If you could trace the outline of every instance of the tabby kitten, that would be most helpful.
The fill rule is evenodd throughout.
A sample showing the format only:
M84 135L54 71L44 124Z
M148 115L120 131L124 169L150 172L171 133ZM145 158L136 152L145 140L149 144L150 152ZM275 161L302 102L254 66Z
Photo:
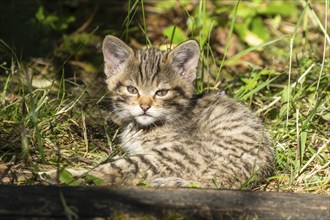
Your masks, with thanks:
M202 187L214 187L237 188L252 178L256 177L260 180L266 177L271 172L273 156L272 144L267 131L258 118L242 105L224 95L214 94L195 95L193 82L196 77L196 71L200 54L200 50L196 41L192 40L186 41L169 52L160 51L154 48L143 50L133 50L122 41L114 36L106 36L103 43L103 51L105 66L106 80L112 101L113 112L117 121L121 122L124 127L120 136L122 147L127 153L125 157L103 165L94 170L92 174L102 178L112 184L136 185L144 181L153 186L188 186L192 184Z

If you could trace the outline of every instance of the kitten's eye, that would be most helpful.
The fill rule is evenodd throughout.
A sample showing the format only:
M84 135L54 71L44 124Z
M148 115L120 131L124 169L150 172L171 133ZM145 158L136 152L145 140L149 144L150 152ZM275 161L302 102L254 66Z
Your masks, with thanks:
M132 94L137 94L138 92L138 90L133 86L127 86L127 91Z
M168 90L159 90L155 93L156 95L161 97L166 95L168 92Z

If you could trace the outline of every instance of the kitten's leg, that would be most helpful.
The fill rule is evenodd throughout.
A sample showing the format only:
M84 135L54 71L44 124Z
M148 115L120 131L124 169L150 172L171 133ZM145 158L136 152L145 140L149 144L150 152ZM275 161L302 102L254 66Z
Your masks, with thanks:
M156 178L151 180L149 184L153 187L202 187L202 184L201 184L197 182L188 181L184 179L176 177L159 177L161 178Z
M145 182L153 187L204 187L201 183L197 182L189 181L179 177L174 173L170 173L167 168L158 164L154 157L151 155L134 155L136 156L127 157L123 158L101 165L93 170L81 170L65 169L72 174L73 177L80 178L84 178L88 174L92 175L103 180L104 180L104 184L111 185L126 185L135 186L141 183ZM51 184L52 182L56 183L56 179L57 171L53 169L52 171L44 172L45 176L44 180L48 180ZM43 172L38 175L43 176Z
M58 172L60 171L56 170L48 170L50 171L39 172L37 173L40 179L41 180L46 182L49 184L58 184L57 180ZM64 169L67 171L75 178L77 178L77 179L82 177L89 172L86 170L80 170L68 169Z
M129 185L133 186L145 181L149 178L153 177L159 172L158 165L154 161L153 156L147 155L135 155L135 156L120 158L116 158L116 160L99 166L93 169L89 170L84 170L64 169L71 173L74 178L79 179L84 179L87 174L91 175L104 180L104 184L111 185ZM45 181L51 184L56 184L57 180L58 170L49 170L51 171L39 172L38 174L41 180Z

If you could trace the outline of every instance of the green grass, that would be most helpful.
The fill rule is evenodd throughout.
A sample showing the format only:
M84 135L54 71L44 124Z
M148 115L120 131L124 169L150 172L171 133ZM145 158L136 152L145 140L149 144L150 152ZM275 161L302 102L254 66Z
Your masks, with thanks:
M270 129L273 137L276 154L276 168L273 176L269 177L268 183L257 187L256 190L303 192L330 194L330 141L330 83L329 34L324 30L329 30L326 20L318 15L314 9L316 4L323 9L322 15L328 14L329 1L312 2L307 6L303 0L295 5L298 10L297 16L289 16L272 12L261 12L266 14L254 14L243 6L253 4L242 1L227 3L219 6L217 1L211 3L215 8L209 10L211 2L201 1L191 9L190 2L180 1L177 5L171 6L182 12L186 19L180 27L176 24L169 43L175 42L176 38L192 36L199 41L203 52L201 59L201 76L196 84L198 92L206 92L210 90L220 90L248 105L260 116ZM40 59L32 59L22 62L19 57L4 41L0 41L0 50L8 59L0 65L0 168L0 181L4 183L27 184L36 184L40 181L33 175L40 170L57 169L64 172L58 177L60 182L66 184L98 184L102 181L90 177L82 183L75 181L64 169L68 167L91 169L121 151L116 142L118 127L109 120L110 114L107 110L107 96L105 84L100 85L101 77L94 74L86 79L79 79L79 75L67 77L64 66L69 60L73 60L79 51L84 49L84 44L95 36L95 31L91 31L58 69L51 61ZM127 39L138 38L150 45L153 41L148 35L148 11L155 9L160 15L168 13L162 4L149 6L148 1L129 1L124 33ZM252 20L264 19L270 26L270 37L259 44L255 45L245 42L242 36L235 32L235 27L242 22L242 13L245 9ZM212 34L219 34L220 26L228 31L221 55L216 49L217 43ZM218 19L223 14L228 15L224 24ZM229 55L235 38L235 54ZM262 60L262 65L253 63L256 58ZM29 178L21 174L30 171ZM272 27L279 19L278 28ZM133 21L141 16L139 22ZM178 27L182 32L175 31Z

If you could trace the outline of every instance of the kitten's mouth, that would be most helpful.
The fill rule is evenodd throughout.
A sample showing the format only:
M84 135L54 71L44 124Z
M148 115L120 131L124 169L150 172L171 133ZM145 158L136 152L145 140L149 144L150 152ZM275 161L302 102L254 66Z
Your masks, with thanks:
M143 116L154 117L150 114L145 112L143 113L142 113L136 116L137 117Z
M155 118L152 116L148 114L144 113L144 114L139 115L135 117L136 121L140 124L144 125L148 125L153 123L155 122Z
M152 118L154 117L148 114L144 113L145 114L142 114L135 117L144 118Z

